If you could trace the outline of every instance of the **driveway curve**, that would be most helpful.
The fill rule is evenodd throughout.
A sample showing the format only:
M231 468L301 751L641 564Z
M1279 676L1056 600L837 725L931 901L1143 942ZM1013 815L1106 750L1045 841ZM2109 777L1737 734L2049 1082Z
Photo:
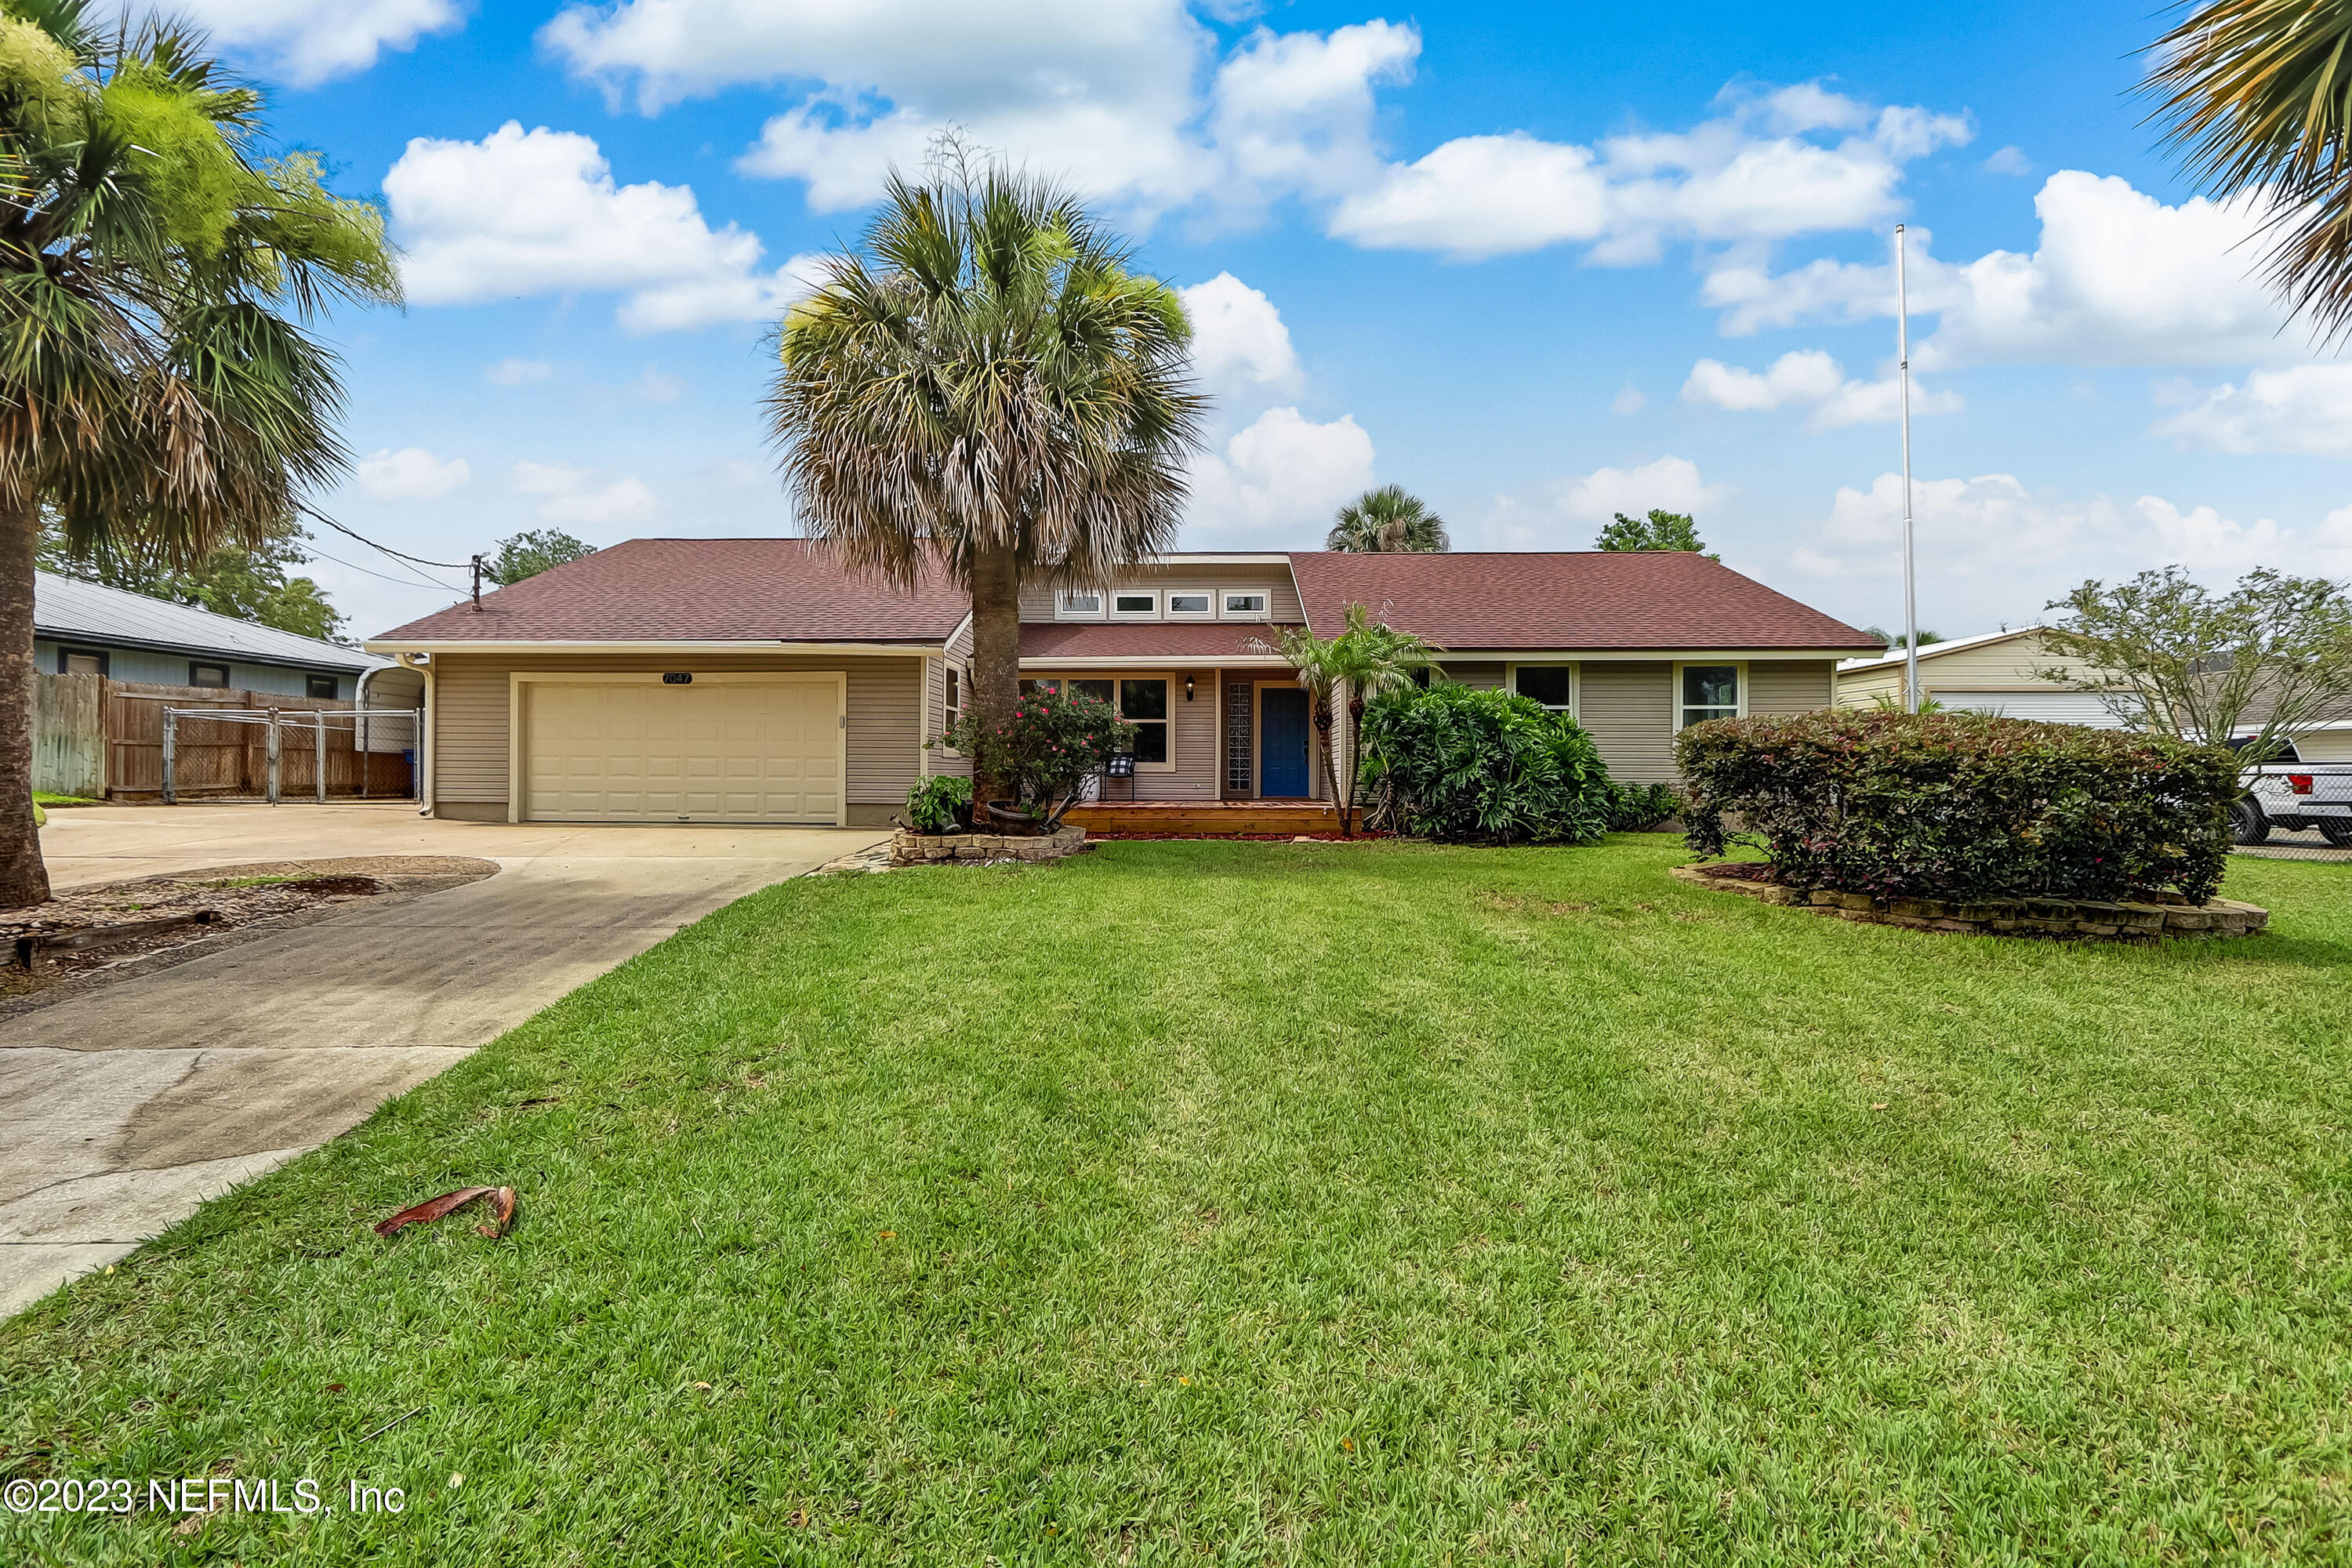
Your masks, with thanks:
M68 887L264 860L383 855L464 855L497 862L497 876L420 899L358 904L325 921L286 930L0 1021L0 1316L20 1310L77 1275L115 1261L215 1194L249 1180L358 1124L383 1100L430 1078L561 996L732 900L881 841L887 830L483 825L427 819L397 804L318 806L194 805L56 811L42 836L55 885Z

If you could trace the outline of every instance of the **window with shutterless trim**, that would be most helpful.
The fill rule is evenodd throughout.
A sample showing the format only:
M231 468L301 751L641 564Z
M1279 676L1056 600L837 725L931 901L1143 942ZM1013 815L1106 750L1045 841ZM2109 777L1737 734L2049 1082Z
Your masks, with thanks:
M1227 591L1221 595L1222 614L1225 618L1246 619L1263 619L1267 612L1268 595L1262 591Z
M1678 730L1713 720L1743 716L1745 710L1745 668L1737 664L1683 664L1675 667Z
M215 689L227 689L230 684L230 667L224 663L192 661L188 667L188 685L194 688Z
M1021 680L1022 693L1044 690L1089 698L1110 704L1118 717L1137 727L1134 753L1139 770L1171 771L1174 768L1170 678L1163 676L1134 677L1075 677L1040 676Z
M1103 612L1104 595L1097 589L1066 589L1055 592L1055 614L1058 618L1070 619L1099 618Z
M1153 618L1159 615L1160 596L1156 590L1115 590L1111 595L1111 613L1114 617Z
M1214 595L1208 590L1171 590L1166 596L1166 614L1170 619L1197 618L1207 619L1214 616Z
M1577 710L1577 668L1573 663L1557 664L1518 664L1511 668L1511 688L1516 694L1530 698L1550 710L1574 718Z
M339 678L331 674L312 674L306 675L306 697L316 700L335 700L340 694Z
M58 674L96 674L104 676L110 673L109 655L106 650L78 647L60 647L58 651Z

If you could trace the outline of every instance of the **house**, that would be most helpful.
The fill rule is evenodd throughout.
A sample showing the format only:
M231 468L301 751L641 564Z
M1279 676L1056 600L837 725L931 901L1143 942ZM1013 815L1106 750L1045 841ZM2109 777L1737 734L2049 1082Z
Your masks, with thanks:
M475 820L760 822L882 826L925 773L966 771L961 758L922 743L943 731L961 704L971 636L968 597L934 574L904 593L851 576L824 545L791 538L631 541L383 634L366 646L426 675L425 795L436 815ZM1302 691L1270 642L1274 627L1303 625L1328 636L1353 603L1444 647L1446 673L1469 684L1514 689L1579 717L1619 779L1671 780L1673 738L1682 725L1721 715L1801 711L1832 704L1836 661L1882 643L1696 553L1357 555L1302 552L1171 554L1099 589L1030 585L1022 598L1021 677L1105 698L1138 730L1133 798L1140 806L1312 803L1331 794Z
M77 579L39 572L35 585L35 668L51 674L96 674L117 681L251 691L352 701L363 678L391 661L353 648Z
M2037 678L2037 669L2080 670L2079 662L2055 653L2045 644L2042 626L2031 626L1926 644L1917 650L1921 692L1949 709L1991 713L2013 718L2117 729L2124 726L2099 696ZM1872 707L1881 697L1899 705L1905 693L1906 658L1900 648L1885 654L1844 661L1837 668L1836 705L1842 708Z

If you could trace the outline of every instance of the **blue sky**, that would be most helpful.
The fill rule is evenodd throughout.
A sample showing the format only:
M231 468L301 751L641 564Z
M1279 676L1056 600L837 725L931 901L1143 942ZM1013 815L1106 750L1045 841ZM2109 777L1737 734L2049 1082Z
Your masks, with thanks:
M451 562L521 529L556 525L600 545L636 535L789 532L757 406L769 367L760 340L814 256L855 239L880 172L943 123L1086 188L1195 307L1202 378L1218 396L1215 446L1196 468L1191 547L1311 546L1338 502L1370 482L1402 482L1444 511L1459 549L1585 548L1612 510L1685 509L1729 563L1858 624L1899 622L1888 231L1911 226L1922 622L1950 636L2029 621L2072 583L2178 561L2218 582L2254 565L2352 575L2352 374L2298 333L2250 271L2252 216L2203 203L2176 177L2130 93L2156 23L2142 5L1429 5L1046 0L999 7L945 0L198 0L185 5L272 94L279 135L327 153L345 190L383 196L405 254L409 309L341 315L327 327L348 360L357 473L327 509L375 539ZM352 541L322 534L317 573L363 635L441 605L459 574L423 585Z

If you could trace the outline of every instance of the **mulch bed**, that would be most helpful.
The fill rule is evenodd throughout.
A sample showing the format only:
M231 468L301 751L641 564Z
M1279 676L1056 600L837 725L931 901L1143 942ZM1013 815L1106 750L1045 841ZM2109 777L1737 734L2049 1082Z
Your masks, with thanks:
M205 951L234 942L237 931L306 923L353 900L390 895L416 895L462 885L495 873L496 863L467 857L425 856L346 858L247 863L68 889L44 905L0 912L0 998L22 998L103 974L113 977L144 970L157 954L183 950ZM201 912L212 919L100 947L58 953L35 973L16 967L12 958L17 938L63 935Z

